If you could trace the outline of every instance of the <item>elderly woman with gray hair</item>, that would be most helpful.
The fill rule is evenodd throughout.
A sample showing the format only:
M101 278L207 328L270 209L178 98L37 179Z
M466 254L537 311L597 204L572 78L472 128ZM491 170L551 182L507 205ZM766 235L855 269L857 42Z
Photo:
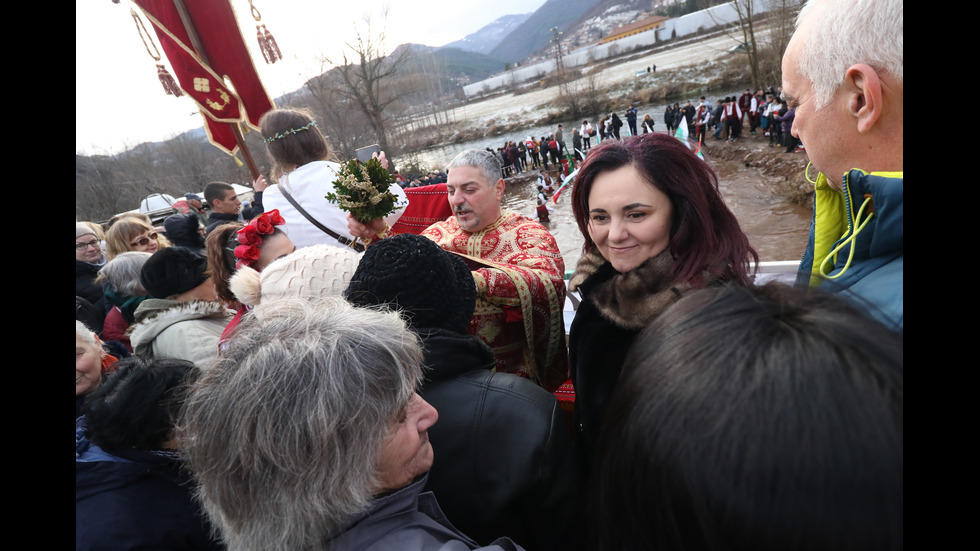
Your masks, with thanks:
M143 265L153 254L147 252L129 251L118 255L106 263L96 278L96 283L105 283L105 298L112 305L105 317L102 336L105 341L119 341L131 354L132 346L127 331L134 322L136 309L150 295L140 282L140 273Z
M103 348L103 343L93 330L80 321L76 320L76 383L75 416L76 420L82 413L82 408L89 395L97 389L102 382L103 376L112 371L118 359Z
M421 492L434 457L427 430L437 421L437 412L414 391L420 383L422 352L417 338L396 313L355 308L337 297L318 300L291 299L263 302L244 317L221 357L192 388L183 409L181 439L199 485L200 498L230 549L399 549L475 549L480 547L446 522L432 494ZM520 549L508 539L500 539L486 549Z

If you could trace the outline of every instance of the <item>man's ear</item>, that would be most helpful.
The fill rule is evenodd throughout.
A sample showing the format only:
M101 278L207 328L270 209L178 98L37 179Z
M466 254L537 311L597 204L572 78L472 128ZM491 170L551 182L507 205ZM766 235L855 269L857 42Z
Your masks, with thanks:
M869 133L882 114L884 108L881 81L876 71L866 64L857 64L852 66L846 71L843 85L848 94L848 102L847 109L849 114L854 117L857 123L857 129L859 133Z
M502 200L505 188L505 181L501 177L494 185L494 189L495 197L497 198L498 202Z

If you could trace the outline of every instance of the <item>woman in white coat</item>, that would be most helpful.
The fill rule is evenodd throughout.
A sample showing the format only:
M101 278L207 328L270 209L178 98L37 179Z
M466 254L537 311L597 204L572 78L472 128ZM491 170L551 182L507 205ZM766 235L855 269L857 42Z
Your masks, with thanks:
M267 145L268 152L273 161L272 179L279 182L265 189L263 201L266 210L278 209L285 222L282 228L296 247L325 244L343 247L354 245L357 239L347 230L346 213L325 198L326 194L334 192L334 183L341 165L330 160L335 158L311 113L304 109L278 109L266 113L260 120L261 131ZM405 193L396 183L388 189L396 197L396 211L384 219L391 227L400 217L408 203Z

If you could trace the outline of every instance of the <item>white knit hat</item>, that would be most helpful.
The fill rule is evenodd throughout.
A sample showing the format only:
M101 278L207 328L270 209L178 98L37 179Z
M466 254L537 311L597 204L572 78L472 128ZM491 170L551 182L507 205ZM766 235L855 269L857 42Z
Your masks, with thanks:
M313 298L342 295L358 265L361 255L353 250L329 245L315 245L297 249L296 251L271 263L260 273L249 267L240 268L229 282L229 287L233 294L243 303L253 306L265 302L288 297Z

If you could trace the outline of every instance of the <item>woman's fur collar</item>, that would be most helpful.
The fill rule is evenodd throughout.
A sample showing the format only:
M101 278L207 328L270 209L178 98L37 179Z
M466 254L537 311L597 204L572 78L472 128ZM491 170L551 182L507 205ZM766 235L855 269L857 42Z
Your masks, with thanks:
M627 329L640 330L693 287L688 283L672 283L671 277L672 257L668 249L658 255L649 259L635 269L625 273L620 273L608 268L614 274L607 280L599 283L593 288L589 289L587 299L593 302L603 316L618 325ZM574 291L584 282L608 263L602 256L595 252L588 252L579 260L574 274L569 281L569 290Z
M221 303L214 301L197 300L186 302L179 302L166 299L148 299L140 305L152 310L138 322L132 325L126 333L131 334L138 326L145 326L157 323L172 323L188 319L214 318L229 317L235 314Z

